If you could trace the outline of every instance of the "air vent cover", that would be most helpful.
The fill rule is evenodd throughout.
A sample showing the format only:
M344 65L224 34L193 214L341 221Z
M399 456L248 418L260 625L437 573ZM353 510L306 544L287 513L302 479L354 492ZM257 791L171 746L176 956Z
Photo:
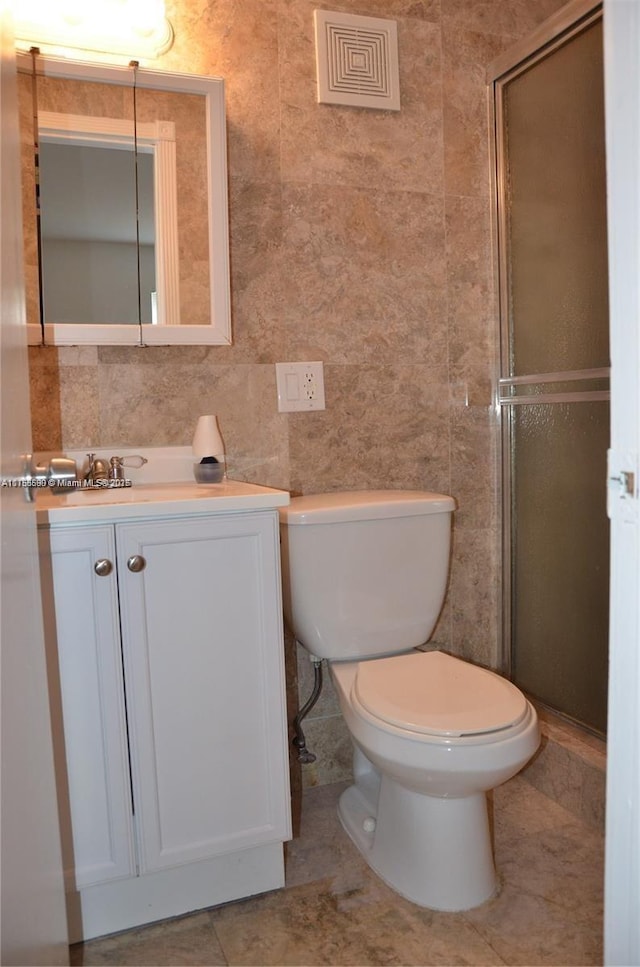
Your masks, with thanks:
M400 110L397 32L396 21L379 19L321 10L314 10L317 61L318 102L387 110Z

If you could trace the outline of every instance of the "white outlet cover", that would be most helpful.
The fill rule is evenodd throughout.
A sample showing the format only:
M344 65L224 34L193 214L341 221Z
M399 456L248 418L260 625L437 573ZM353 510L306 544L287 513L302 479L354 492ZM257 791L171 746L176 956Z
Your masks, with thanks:
M323 363L319 361L307 362L276 363L276 377L278 397L278 412L325 410L324 382L323 377Z

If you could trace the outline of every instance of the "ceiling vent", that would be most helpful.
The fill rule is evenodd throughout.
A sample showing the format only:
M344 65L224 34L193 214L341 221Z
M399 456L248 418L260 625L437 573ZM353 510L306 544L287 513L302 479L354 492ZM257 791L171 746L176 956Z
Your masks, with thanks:
M319 10L315 10L316 59L319 103L336 104L385 110L400 110L397 29L396 21Z

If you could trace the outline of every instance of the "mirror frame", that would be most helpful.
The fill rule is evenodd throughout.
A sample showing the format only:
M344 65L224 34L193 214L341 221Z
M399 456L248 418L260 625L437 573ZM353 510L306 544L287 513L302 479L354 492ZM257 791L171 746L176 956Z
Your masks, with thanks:
M46 345L141 345L141 328L143 345L231 345L231 322L226 129L224 80L216 77L165 72L139 68L136 72L136 87L199 95L205 98L207 152L210 325L141 325L58 324L45 322L44 331ZM114 67L41 56L37 57L37 76L112 84L132 87L132 69L128 67ZM28 344L38 346L42 341L41 326L28 323ZM32 74L31 54L17 53L18 72Z

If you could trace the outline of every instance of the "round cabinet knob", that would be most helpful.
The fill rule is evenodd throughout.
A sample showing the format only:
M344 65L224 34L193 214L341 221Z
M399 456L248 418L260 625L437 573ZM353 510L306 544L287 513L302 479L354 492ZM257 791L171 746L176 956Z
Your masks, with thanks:
M139 572L143 570L146 565L146 561L144 557L140 555L133 555L127 559L127 566L130 571L135 572Z
M112 572L113 568L112 562L107 559L100 559L95 562L94 567L94 572L99 576L108 576Z

